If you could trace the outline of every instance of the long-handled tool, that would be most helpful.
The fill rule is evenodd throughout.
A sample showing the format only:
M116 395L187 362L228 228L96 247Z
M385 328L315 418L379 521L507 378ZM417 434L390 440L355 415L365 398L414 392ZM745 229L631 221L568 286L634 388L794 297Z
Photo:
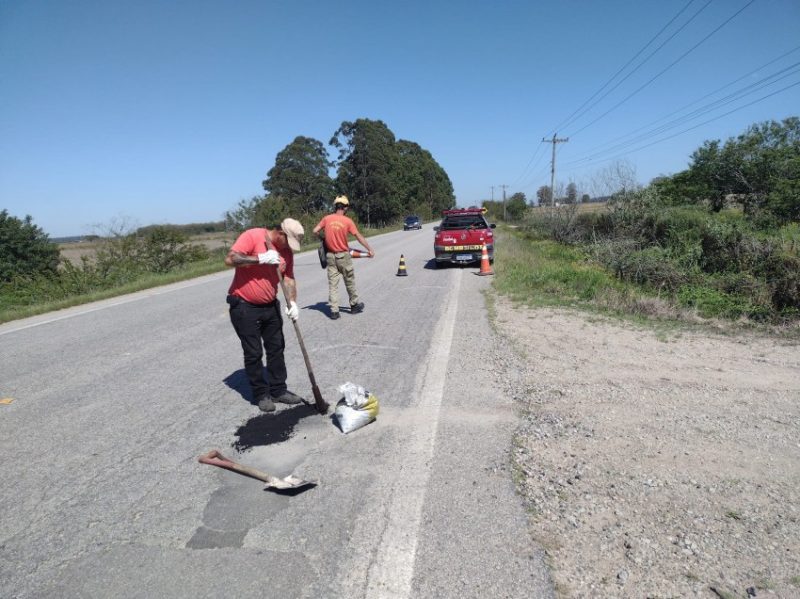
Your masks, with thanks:
M302 336L298 323L294 319L292 322L301 350L312 387L312 391L315 401L315 407L320 414L324 414L328 412L329 405L323 398L317 385L308 354ZM290 305L290 299L280 268L278 264L277 269L280 284L287 307ZM267 237L267 244L270 249L274 249L273 245Z
M308 354L301 333L298 323L293 319L292 322L301 350L312 387L312 391L315 401L315 407L320 414L324 414L328 411L329 405L324 399L316 383L314 374L310 362ZM279 280L287 306L290 305L290 299L282 275L279 270Z
M241 465L227 458L217 450L212 450L198 458L200 463L211 465L230 470L258 479L266 483L264 489L277 489L282 490L298 488L317 484L312 482L301 479L293 475L282 478L275 477L251 467Z

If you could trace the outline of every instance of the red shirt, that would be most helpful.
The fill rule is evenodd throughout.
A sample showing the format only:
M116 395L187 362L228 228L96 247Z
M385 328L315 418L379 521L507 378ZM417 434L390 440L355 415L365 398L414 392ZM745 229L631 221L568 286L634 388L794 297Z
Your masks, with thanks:
M349 217L334 213L324 216L319 224L325 232L325 245L327 250L334 253L341 252L345 252L349 250L348 239L348 233L355 236L358 231L356 225Z
M229 289L228 293L239 297L248 302L255 304L267 304L276 299L279 282L277 265L255 264L236 267L233 280ZM245 255L255 256L268 250L266 242L268 231L264 228L253 228L243 232L230 249ZM293 252L288 246L280 249L273 244L285 263L284 277L294 280L293 267Z

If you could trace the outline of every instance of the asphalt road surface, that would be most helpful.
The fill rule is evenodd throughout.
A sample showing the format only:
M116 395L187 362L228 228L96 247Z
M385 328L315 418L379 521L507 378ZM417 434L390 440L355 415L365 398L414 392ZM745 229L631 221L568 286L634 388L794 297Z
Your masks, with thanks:
M14 400L0 407L1 490L0 495L0 597L86 597L314 597L553 597L542 554L530 538L521 501L514 491L508 457L515 420L512 401L502 395L485 359L493 344L482 293L492 278L475 276L479 267L432 269L432 226L420 231L397 232L370 239L378 256L356 261L356 279L366 312L332 321L327 316L327 280L314 252L299 254L296 261L301 328L320 389L332 407L341 396L336 387L348 381L364 386L380 399L378 420L346 435L310 406L279 406L277 413L264 415L251 402L239 344L228 318L225 297L231 271L0 326L0 397ZM259 481L197 462L197 457L213 448L242 463L281 477L291 473L319 484L294 495L265 491ZM309 381L291 323L285 323L289 388L313 400ZM395 276L403 253L408 277Z

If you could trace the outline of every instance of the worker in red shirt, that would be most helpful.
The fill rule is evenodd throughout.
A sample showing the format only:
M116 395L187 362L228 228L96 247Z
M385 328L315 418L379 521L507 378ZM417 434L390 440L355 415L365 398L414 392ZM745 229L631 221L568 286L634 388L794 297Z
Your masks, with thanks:
M225 265L235 268L234 278L228 291L227 302L230 306L230 320L242 344L245 370L250 383L254 401L263 412L275 411L275 403L297 404L304 400L286 388L287 375L284 356L283 318L277 292L279 285L279 270L283 277L289 304L286 308L286 315L295 322L300 317L296 302L297 292L293 269L294 263L293 252L299 251L304 233L302 225L296 220L287 217L280 225L264 228L254 228L244 231L234 243L225 259ZM263 377L262 344L266 355L267 381Z
M353 235L368 251L368 257L374 257L374 251L353 222L346 214L350 206L348 198L344 195L334 198L334 213L326 215L313 230L314 234L324 239L326 251L329 292L330 317L334 320L339 319L339 297L338 288L340 279L344 279L345 286L348 294L351 314L358 314L364 310L364 303L360 302L356 288L353 264L348 243L348 235Z

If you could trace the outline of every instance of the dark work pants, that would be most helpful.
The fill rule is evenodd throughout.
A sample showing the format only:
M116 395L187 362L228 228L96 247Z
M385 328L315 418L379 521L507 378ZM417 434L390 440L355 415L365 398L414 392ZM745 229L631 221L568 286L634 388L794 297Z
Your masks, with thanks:
M254 401L259 401L268 395L277 396L287 390L286 380L287 375L284 357L285 340L283 334L283 324L280 302L276 300L272 304L262 305L251 304L234 296L227 296L230 307L230 319L235 330L240 339L244 355L244 365L252 390ZM262 344L266 353L267 375L267 382L263 379Z

